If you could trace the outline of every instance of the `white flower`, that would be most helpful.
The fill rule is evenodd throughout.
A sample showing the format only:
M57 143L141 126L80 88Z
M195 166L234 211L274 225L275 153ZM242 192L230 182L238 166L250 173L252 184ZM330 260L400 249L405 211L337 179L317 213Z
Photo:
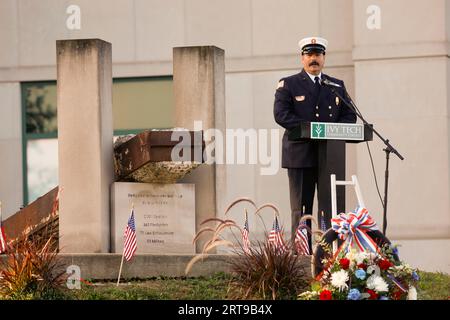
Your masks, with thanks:
M374 275L371 275L371 276L367 278L366 284L367 288L373 290L374 288L374 284L375 278L378 276ZM369 271L368 269L367 271Z
M331 285L339 289L339 291L341 291L348 288L348 286L346 282L349 280L349 276L347 271L343 270L342 270L332 273L331 278Z
M363 251L364 252L357 253L354 257L357 265L363 263L365 259L368 259L369 258L369 254L367 252Z
M388 289L388 285L383 278L379 277L377 277L375 281L375 291L378 292L388 292L389 288Z
M366 273L370 275L373 274L379 276L381 273L380 268L376 265L371 265L367 267Z
M417 291L415 287L413 286L412 285L409 289L408 293L407 300L417 300Z
M371 275L367 280L367 286L368 288L376 291L377 292L387 292L388 290L388 285L384 280L383 278L377 275Z

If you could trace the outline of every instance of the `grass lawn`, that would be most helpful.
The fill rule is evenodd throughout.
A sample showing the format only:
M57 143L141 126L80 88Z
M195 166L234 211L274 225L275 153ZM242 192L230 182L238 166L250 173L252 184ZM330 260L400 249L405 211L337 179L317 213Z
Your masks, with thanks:
M417 289L418 293L418 299L423 300L450 300L450 275L443 273L437 273L425 272L421 271L423 272L419 272L420 279L419 284Z
M67 292L69 299L105 300L103 299L136 300L148 299L153 300L222 300L226 299L228 281L230 277L222 272L210 277L186 278L161 278L161 277L143 280L122 281L117 288L116 282L95 282L90 285L82 283L81 290L71 290Z
M182 300L227 300L227 287L230 276L223 273L219 273L210 277L188 278L158 278L142 280L127 281L122 283L117 287L115 282L96 282L91 285L83 284L81 290L71 290L67 292L67 297L71 299L94 300L102 299L123 300L135 300L146 299L155 300L159 299ZM418 299L423 300L448 300L450 297L450 275L442 273L419 272L420 278L418 290Z

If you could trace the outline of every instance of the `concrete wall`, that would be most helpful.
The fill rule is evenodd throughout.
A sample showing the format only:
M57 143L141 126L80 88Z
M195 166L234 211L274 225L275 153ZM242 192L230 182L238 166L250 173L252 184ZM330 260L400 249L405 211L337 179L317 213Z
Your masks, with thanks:
M183 0L166 1L160 0L99 0L94 2L86 0L44 0L40 1L22 0L2 0L0 7L2 13L0 37L4 42L12 45L3 48L0 54L0 81L14 81L48 79L56 79L55 56L55 40L63 39L100 38L113 44L114 76L140 76L172 74L172 47L196 45L215 45L226 50L227 72L294 69L298 69L297 43L300 38L313 34L319 34L330 39L329 63L351 65L352 35L352 0L281 0L276 2L265 0ZM69 5L78 5L81 10L81 30L69 30L66 26L67 15L66 10Z
M400 257L423 269L450 270L450 258L445 249L450 244L449 169L449 130L448 97L449 75L447 45L448 3L444 1L433 1L432 7L428 1L377 1L382 13L381 27L378 31L364 28L365 21L359 13L374 1L354 1L354 52L356 93L355 97L363 113L392 144L397 147L406 160L402 161L391 154L390 167L387 236L400 245ZM366 199L366 203L381 226L382 208L375 189L369 159L364 145L357 148L357 170ZM378 181L384 186L385 154L382 150L384 145L375 138L371 146L377 170Z
M99 38L112 43L113 59L113 76L118 77L163 75L172 74L172 46L213 45L225 49L227 128L278 128L272 119L273 95L279 78L298 72L300 66L297 43L300 38L313 34L321 35L330 41L326 64L326 72L344 80L351 94L363 113L405 156L405 162L391 156L388 219L388 237L404 245L400 250L402 258L427 270L442 270L450 272L449 255L444 253L450 239L448 93L450 88L448 58L448 36L450 29L450 8L446 1L366 0L233 0L229 1L215 0L135 0L63 1L1 0L0 5L0 41L10 44L0 50L0 123L20 127L20 102L19 81L56 79L55 39ZM249 196L259 203L272 202L281 208L283 223L289 223L289 205L287 175L282 168L275 176L260 176L258 165L231 165L227 167L226 192L219 207L223 207L237 196ZM21 203L21 167L18 161L7 160L6 156L21 159L20 130L14 135L2 125L0 138L1 148L0 194L5 212ZM374 185L369 159L365 145L348 147L347 174L358 174L367 205L380 226L382 210ZM381 193L384 185L384 151L376 137L371 144ZM68 16L64 11L72 3L81 7L81 30L68 30L64 24ZM381 29L369 30L366 25L369 15L366 11L369 5L377 5L381 10ZM356 199L349 190L347 194L347 210L352 209ZM6 112L15 112L15 122L8 123L2 115ZM413 248L424 248L425 258L418 256ZM243 219L242 210L237 210L233 217ZM7 151L14 149L15 155Z

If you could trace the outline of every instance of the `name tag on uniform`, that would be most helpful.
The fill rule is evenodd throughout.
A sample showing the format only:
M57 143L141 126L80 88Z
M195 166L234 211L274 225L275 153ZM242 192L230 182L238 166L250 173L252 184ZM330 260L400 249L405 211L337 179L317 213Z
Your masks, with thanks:
M295 96L295 100L298 101L304 101L305 100L305 96L303 95L299 96Z

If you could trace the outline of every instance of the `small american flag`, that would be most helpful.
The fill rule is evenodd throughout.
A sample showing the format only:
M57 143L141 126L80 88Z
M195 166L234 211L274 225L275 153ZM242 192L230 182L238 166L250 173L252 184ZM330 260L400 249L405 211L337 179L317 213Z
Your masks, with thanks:
M134 212L134 208L133 208L126 227L124 235L125 240L124 241L124 249L123 254L126 260L129 261L133 256L137 248L136 230L135 225Z
M250 248L249 233L248 216L246 211L245 216L245 220L244 227L242 231L243 250L244 250L245 253L250 254Z
M0 254L1 254L7 251L6 239L3 226L0 226Z
M299 255L309 255L310 251L308 239L308 235L306 225L305 223L299 223L298 227L296 231L295 242L296 248Z
M268 242L269 244L274 246L275 250L280 252L281 253L286 253L288 249L284 242L282 234L282 231L279 226L277 216L275 216L275 221L274 219L273 227L269 235Z
M5 235L4 230L2 224L2 204L0 200L0 254L5 253L7 249L7 244Z

